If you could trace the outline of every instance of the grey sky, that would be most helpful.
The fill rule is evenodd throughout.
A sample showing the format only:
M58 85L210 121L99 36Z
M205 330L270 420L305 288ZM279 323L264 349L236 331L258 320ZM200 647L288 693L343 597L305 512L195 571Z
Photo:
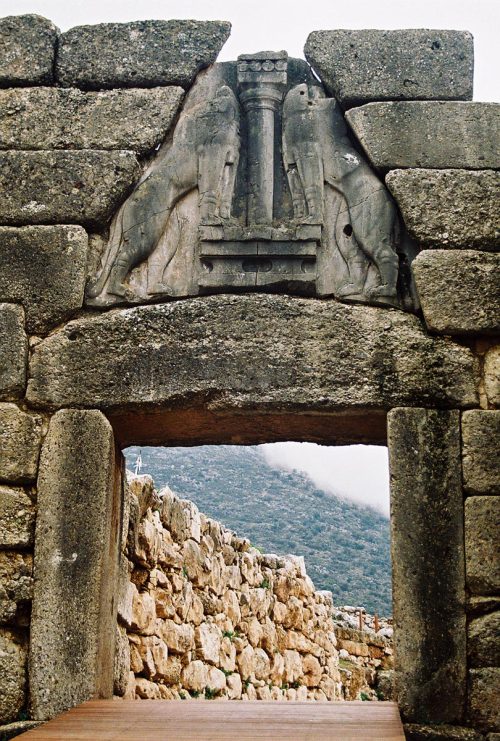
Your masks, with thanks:
M290 470L297 470L307 473L317 487L363 505L368 505L389 516L389 485L388 452L387 447L362 445L331 447L327 447L309 443L288 442L265 445L261 447L267 460L271 465Z
M341 0L243 0L102 0L0 0L0 15L28 13L38 13L52 20L63 30L75 25L114 21L121 22L143 19L196 18L202 20L218 19L231 21L233 25L232 34L220 56L221 60L235 59L238 54L266 49L286 49L291 56L301 56L308 33L313 30L343 28L451 28L471 31L475 38L475 100L496 101L500 99L499 53L498 34L500 13L498 0Z
M313 30L343 28L428 28L470 30L475 37L475 100L496 101L500 99L499 51L498 34L500 15L500 3L496 0L341 0L210 0L126 0L0 0L0 15L37 13L50 19L64 31L75 25L115 21L122 22L145 19L193 18L203 20L219 19L232 21L232 33L220 56L220 61L234 59L241 53L269 49L286 49L291 56L303 56L303 47L308 34ZM273 464L306 471L316 484L359 502L368 503L387 514L389 507L387 449L361 446L349 448L325 448L308 444L290 443L266 447L268 459Z

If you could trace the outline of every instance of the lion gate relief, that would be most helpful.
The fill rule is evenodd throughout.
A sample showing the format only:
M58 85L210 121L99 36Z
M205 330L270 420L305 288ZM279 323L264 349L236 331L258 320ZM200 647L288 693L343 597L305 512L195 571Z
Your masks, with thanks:
M327 97L305 61L288 58L286 52L263 52L239 57L237 62L217 64L200 74L188 95L178 123L114 218L96 276L87 287L87 305L98 306L163 300L173 297L232 291L277 291L315 296L333 296L341 300L413 309L413 297L408 264L417 250L402 230L396 207L384 184L353 144L337 100Z

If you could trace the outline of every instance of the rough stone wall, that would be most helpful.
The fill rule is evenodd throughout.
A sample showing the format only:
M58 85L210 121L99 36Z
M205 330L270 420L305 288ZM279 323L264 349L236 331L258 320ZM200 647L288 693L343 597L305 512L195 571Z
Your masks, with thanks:
M177 498L168 488L156 493L150 476L129 478L129 526L122 568L125 580L121 590L123 598L118 607L119 624L117 639L115 693L127 698L176 699L193 697L256 700L335 700L343 697L332 614L331 593L317 592L306 573L303 558L289 556L263 555L247 541L201 514L193 503Z
M343 697L347 700L361 699L366 700L395 700L394 679L393 620L367 614L363 608L348 606L334 608L332 613L339 657L339 670L341 678Z
M227 24L145 23L74 29L61 36L52 23L31 15L1 20L0 95L0 184L5 194L0 207L0 657L0 724L27 716L40 699L33 689L43 684L43 672L33 665L28 689L27 659L37 468L40 445L55 409L96 409L108 412L121 445L126 442L269 441L293 434L299 439L383 442L387 411L399 406L412 417L413 441L394 422L391 444L401 457L391 461L393 476L409 461L392 498L403 506L409 491L420 491L422 499L410 502L429 551L436 554L439 538L451 547L438 569L429 570L425 554L411 550L411 529L402 528L394 550L407 574L414 572L422 594L436 594L432 609L412 594L395 627L395 636L413 636L395 660L427 676L432 663L435 698L447 694L452 674L438 671L453 656L467 655L454 673L453 719L446 721L425 695L427 683L413 682L414 701L403 710L411 738L481 739L498 731L498 656L492 648L500 610L498 555L499 466L496 443L500 412L499 248L497 143L499 106L471 102L472 40L467 33L434 31L335 31L312 34L305 53L329 91L339 98L361 147L388 185L421 252L412 266L423 315L414 317L386 309L281 297L220 296L96 315L83 309L84 288L97 237L134 183L146 158L168 132L184 93L199 68L212 62L228 31ZM71 469L74 441L63 424L53 458L44 457L42 477ZM437 651L427 668L419 663L420 647L430 639L433 646L452 647L447 657ZM452 478L455 489L447 510L429 496ZM439 580L454 585L453 620L440 601ZM83 698L75 693L45 705L44 718ZM70 583L59 609L71 625L74 602ZM434 435L441 462L426 479L422 475L436 457L425 441ZM78 504L81 493L77 475L63 494ZM39 580L34 587L41 605L52 584ZM70 574L71 563L54 560L62 576ZM65 668L77 687L78 663ZM64 532L64 510L54 514L60 533ZM90 430L87 412L81 411L78 424ZM37 612L44 629L55 616ZM440 439L431 431L444 427L448 432Z

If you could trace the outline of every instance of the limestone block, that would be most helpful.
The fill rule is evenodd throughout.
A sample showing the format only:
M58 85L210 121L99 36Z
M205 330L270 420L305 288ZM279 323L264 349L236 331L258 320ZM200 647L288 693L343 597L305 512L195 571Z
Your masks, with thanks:
M433 331L450 335L460 335L498 333L500 329L500 290L499 286L500 254L489 254L468 250L425 250L418 255L412 266L418 293L426 324Z
M224 673L219 669L215 667L211 667L208 669L207 680L207 688L216 692L223 692L226 688L226 678Z
M268 681L271 668L270 660L266 652L261 648L256 648L254 654L254 673L257 680L261 680Z
M0 86L5 87L15 85L36 85L52 82L58 30L52 22L38 15L30 14L28 15L10 16L0 19Z
M281 686L284 677L285 671L285 663L284 656L279 653L274 653L272 661L270 678L273 683Z
M158 685L151 681L141 677L136 679L135 685L136 693L136 697L143 699L153 700L157 700L161 699L160 691Z
M346 108L372 101L397 100L468 100L472 99L473 73L473 37L467 32L448 30L405 29L384 31L378 30L346 30L316 31L309 35L304 50L306 58L319 76L329 92Z
M471 621L468 626L467 643L469 662L471 667L500 667L500 644L498 640L500 633L500 611L496 611L479 617Z
M498 689L500 685L500 668L489 667L491 668L473 669L469 672L468 718L476 728L487 730L497 730L500 726L500 705L498 702Z
M112 696L113 665L116 621L115 594L118 534L111 525L119 523L120 492L115 492L114 439L110 424L99 411L62 410L52 417L42 449L38 481L38 511L35 536L35 585L31 629L30 664L30 683L32 710L35 719L47 719L93 696Z
M197 649L198 658L209 663L217 664L219 660L219 656L221 648L221 641L222 635L220 630L216 625L204 622L195 629L195 642Z
M116 637L114 663L114 678L113 693L121 697L125 695L129 684L130 658L130 646L125 629L116 625Z
M25 308L27 332L31 334L46 334L48 330L65 319L82 306L86 276L87 252L88 239L85 230L77 226L39 226L35 227L0 227L0 300L21 303Z
M500 345L496 345L487 351L484 358L483 373L484 371L484 388L488 402L491 406L500 407Z
M131 150L143 155L152 150L163 141L179 109L184 93L181 87L163 87L163 88L118 90L95 92L84 92L74 89L48 88L14 89L0 90L0 149L40 150L65 149Z
M241 619L241 612L238 600L236 594L233 590L229 589L222 595L222 609L224 613L234 624L238 624Z
M23 490L10 488L0 485L0 548L28 547L32 545L34 538L35 510L32 501Z
M134 595L138 588L129 579L130 572L129 568L130 566L126 556L121 556L118 577L117 600L117 615L120 621L127 627L131 627Z
M156 616L155 601L151 595L147 592L140 592L136 591L133 596L132 615L131 625L132 629L145 635L152 635L155 629L156 621Z
M153 512L146 518L141 521L138 528L138 547L134 555L138 563L148 568L154 568L157 564L162 544L162 528L158 512Z
M16 399L23 395L26 383L26 370L28 355L28 340L24 327L25 315L22 307L14 304L0 303L0 400Z
M39 721L19 721L0 726L0 736L4 741L8 741L13 738L30 730L33 730L43 723Z
M8 723L14 721L25 704L26 700L26 676L27 654L27 639L21 634L8 629L0 628L0 723Z
M181 683L182 662L180 657L172 656L168 656L167 662L164 668L163 678L165 682L172 685Z
M466 670L466 636L464 563L463 497L462 493L459 413L421 409L401 409L393 409L388 416L388 439L391 479L391 549L393 569L393 610L395 630L396 682L398 702L403 718L409 722L432 723L451 723L460 721L465 700Z
M201 523L199 510L193 502L172 497L170 498L164 497L162 501L162 509L161 516L163 524L170 532L173 538L177 543L181 544L186 540L190 538L200 543L201 531Z
M238 653L236 659L240 676L243 681L249 680L254 673L255 669L255 650L251 645L247 645L242 651Z
M17 552L5 550L0 550L0 624L20 622L20 609L32 600L33 581L33 562L31 554Z
M16 405L9 403L0 403L0 481L15 483L28 483L33 481L36 477L41 439L41 418L37 415L28 414L20 410Z
M221 669L226 672L234 672L236 669L236 648L231 640L228 636L223 636L221 643L221 648L218 663Z
M500 167L500 156L498 150L498 141L500 134L500 105L495 103L436 101L397 101L391 102L372 103L347 111L346 118L367 155L374 166L381 169L412 168L432 168L495 169Z
M71 86L92 89L112 87L149 87L157 85L174 85L189 86L200 69L214 62L230 31L230 23L215 21L204 22L185 20L123 22L74 27L60 36L56 68L57 81L65 87Z
M288 683L293 683L299 680L302 674L302 663L300 655L296 650L284 650L284 680Z
M200 692L207 686L208 674L208 667L200 660L195 660L188 664L182 671L182 684L186 689Z
M234 673L226 677L227 690L228 698L234 700L241 699L242 691L242 683L240 675L236 673Z
M302 659L303 683L308 687L314 687L318 686L322 675L322 668L317 658L310 654L306 654Z
M484 741L484 736L480 733L470 728L446 725L433 726L412 724L405 724L404 728L407 741Z
M194 637L194 627L188 624L177 624L172 620L166 620L162 622L161 631L162 637L170 651L176 654L182 654L193 649L195 644Z
M169 663L168 648L164 641L154 636L151 652L155 669L153 678L156 680L165 678L169 674L171 666Z
M140 176L140 169L134 153L127 151L106 151L83 150L79 151L42 151L36 152L6 151L0 152L0 187L4 193L0 206L0 221L7 225L51 224L55 223L78 224L93 227L105 224L125 197L130 188Z
M459 248L486 250L498 249L500 245L500 218L498 206L498 191L500 183L500 172L491 170L411 169L390 171L384 180L397 201L408 231L422 247Z
M500 591L500 496L489 496L469 497L465 503L465 537L466 575L467 585L472 594L483 595L494 594Z
M500 411L492 411L472 410L462 414L463 468L464 489L467 493L476 495L491 494L500 495Z
M233 406L270 409L283 407L325 412L343 409L391 408L398 404L456 406L477 404L477 361L467 348L427 335L417 317L380 308L344 305L336 302L261 295L257 296L216 296L111 312L71 322L40 343L34 350L27 398L37 407L73 406L155 408L198 395L217 397L217 410ZM198 363L201 352L205 362Z

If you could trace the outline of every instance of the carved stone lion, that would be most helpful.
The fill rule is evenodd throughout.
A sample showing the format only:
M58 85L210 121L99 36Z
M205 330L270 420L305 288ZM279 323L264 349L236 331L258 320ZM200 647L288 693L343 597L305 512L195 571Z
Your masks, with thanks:
M128 290L124 280L133 268L152 254L166 228L172 211L179 200L194 188L198 188L201 223L213 223L229 217L239 156L239 106L235 96L228 86L222 85L212 99L194 106L181 116L174 133L171 147L152 166L120 209L112 230L102 270L97 279L87 287L87 297L96 298L103 292L117 296L124 296ZM166 258L165 267L171 262L176 250L175 243Z

